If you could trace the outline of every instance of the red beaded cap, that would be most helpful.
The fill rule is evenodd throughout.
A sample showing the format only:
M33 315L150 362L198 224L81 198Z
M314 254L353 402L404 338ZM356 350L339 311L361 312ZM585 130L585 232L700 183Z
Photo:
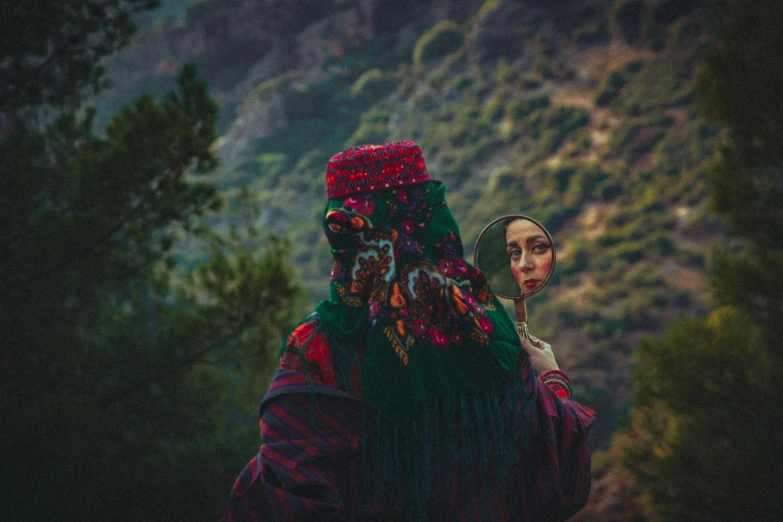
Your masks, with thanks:
M327 197L331 199L355 193L385 189L397 186L419 184L430 180L420 147L411 140L381 145L363 145L350 148L333 156L327 164L326 173Z

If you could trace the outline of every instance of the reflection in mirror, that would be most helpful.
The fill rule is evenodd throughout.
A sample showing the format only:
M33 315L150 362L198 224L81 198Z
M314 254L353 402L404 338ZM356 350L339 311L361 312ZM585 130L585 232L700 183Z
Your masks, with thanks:
M515 300L529 297L542 289L550 279L555 265L555 250L551 235L542 225L533 219L522 215L512 215L496 219L486 227L479 237L475 248L474 259L475 265L481 269L487 278L492 289L499 296Z

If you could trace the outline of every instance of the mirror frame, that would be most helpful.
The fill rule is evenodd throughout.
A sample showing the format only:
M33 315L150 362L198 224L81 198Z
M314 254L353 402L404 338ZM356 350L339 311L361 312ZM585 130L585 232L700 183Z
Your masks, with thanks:
M537 288L530 292L526 293L521 293L517 296L504 294L498 291L490 286L491 290L498 296L504 298L516 301L526 299L542 290L549 282L555 269L556 263L556 248L552 236L546 228L538 221L528 216L520 214L512 214L496 218L483 228L476 241L474 249L474 266L481 270L478 258L479 256L479 247L482 239L490 228L501 222L510 218L521 219L525 219L537 225L545 234L550 243L552 252L552 261L549 272L546 277Z

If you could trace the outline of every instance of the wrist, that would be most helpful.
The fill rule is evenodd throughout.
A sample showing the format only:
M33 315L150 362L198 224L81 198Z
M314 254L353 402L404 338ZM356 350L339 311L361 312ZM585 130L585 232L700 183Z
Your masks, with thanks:
M573 396L571 382L568 376L563 372L558 369L551 369L540 374L538 379L540 379L561 398L569 399Z

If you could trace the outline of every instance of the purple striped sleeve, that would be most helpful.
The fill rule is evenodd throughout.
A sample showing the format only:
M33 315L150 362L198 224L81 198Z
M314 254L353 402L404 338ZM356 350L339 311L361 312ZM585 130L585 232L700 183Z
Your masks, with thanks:
M326 393L312 394L314 383L309 383L299 374L281 369L262 405L261 429L264 442L258 454L246 467L235 482L227 512L223 518L225 522L254 521L345 520L354 508L356 500L344 495L346 491L355 490L355 459L361 443L361 411L356 400L332 388ZM317 400L318 408L313 408L313 399Z

